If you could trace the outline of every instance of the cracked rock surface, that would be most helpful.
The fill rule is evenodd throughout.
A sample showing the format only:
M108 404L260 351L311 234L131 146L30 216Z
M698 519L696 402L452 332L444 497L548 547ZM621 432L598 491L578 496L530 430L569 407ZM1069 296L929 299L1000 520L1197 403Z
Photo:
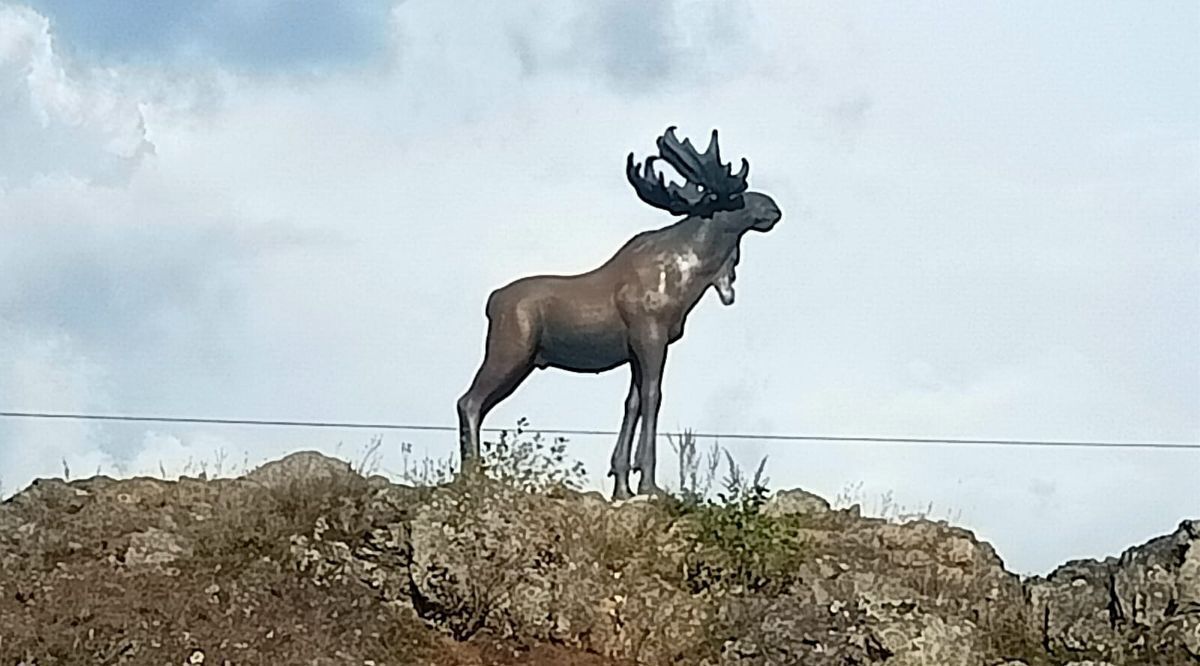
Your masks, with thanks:
M1076 561L1065 564L1046 576L1032 579L1026 583L1041 643L1050 654L1077 659L1081 663L1110 661L1116 663L1131 663L1148 655L1164 655L1181 663L1200 663L1200 521L1186 520L1172 533L1126 551L1120 557L1097 561Z

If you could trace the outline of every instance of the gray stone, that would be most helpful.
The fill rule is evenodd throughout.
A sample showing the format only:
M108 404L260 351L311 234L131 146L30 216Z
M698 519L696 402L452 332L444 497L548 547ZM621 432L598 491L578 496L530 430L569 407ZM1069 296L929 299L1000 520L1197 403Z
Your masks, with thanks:
M1119 558L1109 558L1103 561L1083 560L1067 563L1046 576L1029 579L1026 585L1035 616L1042 619L1039 627L1040 639L1053 650L1085 656L1096 661L1106 660L1125 663L1161 655L1178 655L1200 660L1200 521L1182 521L1174 533L1126 550Z
M158 566L170 563L181 557L191 556L193 550L191 544L184 538L176 534L152 527L144 531L130 534L129 538L130 542L125 554L125 565L130 566Z
M766 515L778 516L783 515L818 515L827 513L831 511L831 506L826 500L814 494L801 489L792 489L778 492L771 497L762 508L762 512Z
M301 451L289 455L279 460L266 463L245 475L242 479L267 488L279 488L297 481L330 480L362 480L361 476L355 472L347 462L313 451Z

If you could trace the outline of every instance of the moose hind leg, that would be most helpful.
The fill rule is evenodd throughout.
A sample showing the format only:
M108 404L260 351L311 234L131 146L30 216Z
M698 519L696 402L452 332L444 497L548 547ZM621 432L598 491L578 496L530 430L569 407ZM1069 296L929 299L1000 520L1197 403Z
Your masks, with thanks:
M485 357L468 391L458 400L457 409L459 420L460 450L463 472L468 473L478 472L480 452L480 431L484 418L493 407L511 394L530 373L533 368L534 347L532 337L523 327L509 324L502 319L498 325L494 324L489 327Z
M632 442L640 414L640 394L639 379L635 364L631 364L635 368L632 374L629 391L625 401L625 411L621 427L613 453L609 475L614 477L614 489L612 498L614 501L628 499L633 495L629 485L630 463L632 448Z
M469 473L478 471L480 452L480 432L483 420L495 405L510 395L532 370L532 365L503 365L487 363L481 368L471 388L458 400L458 408L460 439L460 450L463 471Z

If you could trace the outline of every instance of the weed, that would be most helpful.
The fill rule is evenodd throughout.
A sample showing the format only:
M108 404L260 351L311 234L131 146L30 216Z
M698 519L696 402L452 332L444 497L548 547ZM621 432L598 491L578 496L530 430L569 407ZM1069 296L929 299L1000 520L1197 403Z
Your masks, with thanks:
M835 497L832 503L833 508L843 509L858 505L866 515L878 517L895 524L901 524L918 520L932 520L935 515L935 508L932 501L923 506L910 506L896 502L894 490L883 491L875 500L869 500L863 489L863 482L859 481L845 486ZM958 509L946 512L945 519L952 524L961 521L962 512Z
M666 436L679 461L678 470L679 493L684 501L700 501L708 496L720 459L721 448L716 440L705 456L698 453L694 432L687 428L679 437L678 443L670 433Z
M456 464L453 454L443 459L433 459L427 455L419 460L413 458L413 444L404 441L401 445L401 467L398 471L386 470L389 474L410 485L422 487L431 487L446 484L453 480Z
M364 448L363 452L356 463L352 465L352 469L358 474L368 477L376 473L380 467L380 451L383 441L381 436L375 434Z

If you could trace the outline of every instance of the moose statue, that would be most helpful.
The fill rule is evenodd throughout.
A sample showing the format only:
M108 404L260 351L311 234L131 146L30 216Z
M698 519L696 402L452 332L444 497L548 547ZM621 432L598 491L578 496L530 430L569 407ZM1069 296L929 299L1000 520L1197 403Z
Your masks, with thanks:
M574 372L601 373L629 363L632 373L624 414L608 473L615 478L614 501L632 497L629 481L630 470L639 472L638 494L662 494L655 482L657 426L661 384L669 345L682 337L687 316L711 285L725 306L734 303L734 281L741 237L749 231L769 232L782 216L779 208L769 195L747 191L748 162L743 158L739 173L733 174L731 165L721 163L716 129L706 150L700 154L686 137L681 144L672 125L657 141L659 156L648 156L643 167L629 154L625 173L641 201L683 218L666 227L638 233L602 266L577 275L538 275L519 279L491 292L486 305L488 324L484 357L469 389L457 402L463 474L478 472L480 426L487 413L515 390L534 369L556 368ZM667 183L652 165L660 157L685 179L685 184ZM643 424L631 468L631 448L639 418Z

